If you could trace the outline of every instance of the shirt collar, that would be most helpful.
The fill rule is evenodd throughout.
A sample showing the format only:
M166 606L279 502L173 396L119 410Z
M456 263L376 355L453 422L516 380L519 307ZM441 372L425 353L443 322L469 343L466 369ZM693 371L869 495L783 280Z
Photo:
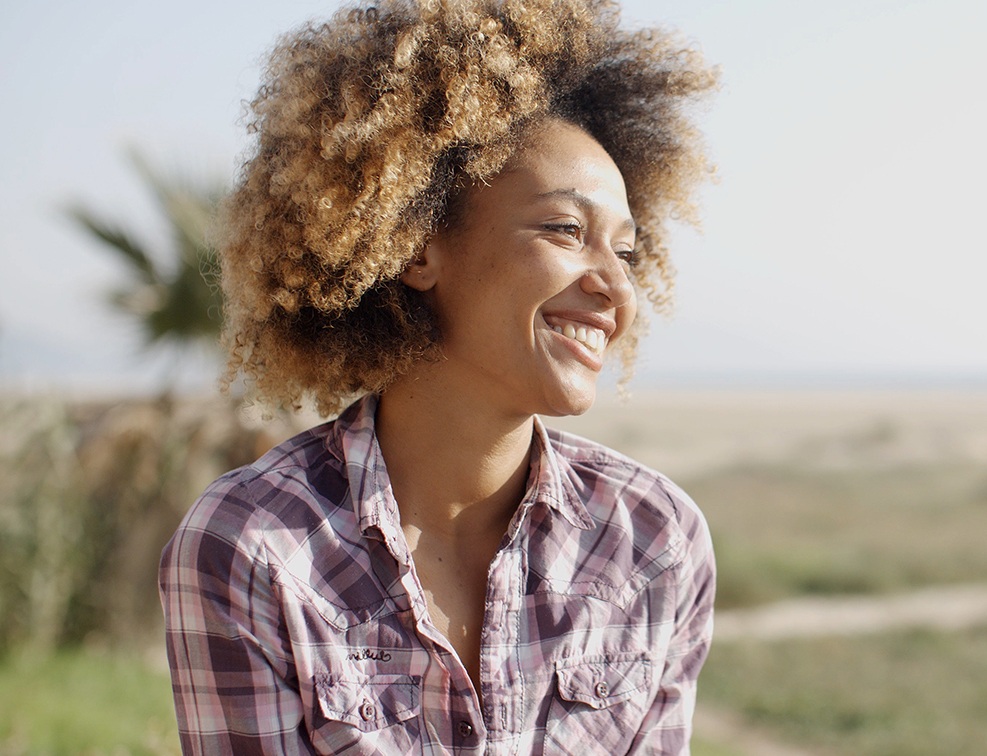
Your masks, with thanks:
M400 520L397 505L375 432L375 417L378 401L377 394L367 394L348 407L335 421L329 442L336 454L345 464L354 513L365 535L381 537L387 547L398 560L405 563L410 561L406 541L400 529Z
M585 530L595 528L595 522L586 508L582 497L574 484L578 477L574 475L569 462L554 446L547 430L539 416L534 417L534 443L532 447L531 466L529 481L529 495L524 499L542 503L559 512L572 526Z

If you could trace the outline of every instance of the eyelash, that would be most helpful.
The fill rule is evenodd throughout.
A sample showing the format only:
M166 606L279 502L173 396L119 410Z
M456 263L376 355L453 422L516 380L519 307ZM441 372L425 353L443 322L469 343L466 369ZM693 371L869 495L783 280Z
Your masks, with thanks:
M546 229L567 235L577 239L581 239L585 233L586 229L581 224L573 223L561 223L557 224L545 224Z
M616 252L617 256L630 267L632 268L636 266L638 262L638 253L636 249L632 248L633 249L621 250Z
M581 241L586 232L585 227L580 224L574 223L561 223L557 224L546 224L544 227L548 230L557 232ZM624 262L630 267L634 267L638 261L637 249L615 251L618 258Z

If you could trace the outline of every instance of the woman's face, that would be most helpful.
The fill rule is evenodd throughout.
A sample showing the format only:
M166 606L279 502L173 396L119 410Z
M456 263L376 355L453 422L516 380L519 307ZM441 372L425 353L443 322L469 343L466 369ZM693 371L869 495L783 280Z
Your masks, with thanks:
M622 175L605 150L582 129L554 119L538 127L527 140L524 147L488 185L469 190L458 227L435 237L421 260L405 274L405 282L426 291L439 321L443 358L438 365L453 379L456 389L508 414L519 416L580 414L592 406L604 352L629 328L636 314L636 297L628 276L636 238Z

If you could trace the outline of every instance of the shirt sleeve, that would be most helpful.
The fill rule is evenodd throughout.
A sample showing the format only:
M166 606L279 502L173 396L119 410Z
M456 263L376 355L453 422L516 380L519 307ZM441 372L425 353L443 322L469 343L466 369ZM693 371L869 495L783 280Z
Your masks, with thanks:
M166 642L183 754L313 754L304 725L304 713L280 606L272 585L263 538L264 527L243 486L222 478L197 501L163 553L158 581L165 618Z
M713 606L715 594L715 565L711 541L706 523L699 511L692 504L688 510L689 526L685 533L687 547L683 561L678 565L677 602L675 625L668 649L658 691L629 752L637 756L645 754L686 755L690 752L689 744L695 707L698 676L709 651L713 626Z

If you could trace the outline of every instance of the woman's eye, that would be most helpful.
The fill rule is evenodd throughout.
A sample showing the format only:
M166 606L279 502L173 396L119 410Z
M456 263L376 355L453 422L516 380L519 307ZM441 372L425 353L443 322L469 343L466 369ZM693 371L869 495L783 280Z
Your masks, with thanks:
M558 224L547 224L546 228L552 231L563 234L577 240L581 240L584 234L584 229L579 223L560 223Z
M630 267L634 267L637 263L638 259L637 250L632 248L630 249L616 250L615 253L619 259Z

